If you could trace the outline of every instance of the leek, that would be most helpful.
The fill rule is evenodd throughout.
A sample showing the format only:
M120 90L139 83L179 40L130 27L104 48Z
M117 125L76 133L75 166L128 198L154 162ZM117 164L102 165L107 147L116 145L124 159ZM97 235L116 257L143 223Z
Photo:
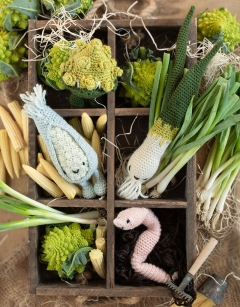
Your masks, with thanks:
M63 212L56 209L50 207L32 199L18 192L11 188L6 184L0 180L0 190L9 195L0 195L0 209L19 214L23 215L26 219L4 223L0 223L0 232L9 230L14 229L23 228L42 225L63 223L70 222L76 222L82 224L98 224L99 212L96 210L82 213L74 214L67 214Z
M237 132L239 136L240 108L240 100L238 95L239 85L235 69L229 67L227 73L223 76L218 77L202 95L196 100L192 101L186 114L185 119L180 131L166 151L160 162L160 166L157 172L149 181L145 183L145 188L150 189L156 186L159 194L163 193L179 171L194 155L200 147L210 140L216 137L216 141L211 150L208 159L208 164L205 165L204 170L205 175L198 179L198 184L206 184L213 170L219 172L223 171L219 180L215 182L210 190L205 193L209 196L203 201L208 213L205 217L208 224L212 217L213 211L217 208L215 220L215 224L221 208L223 207L221 202L218 206L218 201L222 201L233 181L234 175L240 167L239 157L240 139L235 136ZM212 197L216 197L216 206L211 201ZM203 195L199 195L199 199L204 198ZM233 149L231 151L230 148L235 148L235 151L233 155ZM236 139L238 141L236 146ZM232 160L228 161L231 157Z

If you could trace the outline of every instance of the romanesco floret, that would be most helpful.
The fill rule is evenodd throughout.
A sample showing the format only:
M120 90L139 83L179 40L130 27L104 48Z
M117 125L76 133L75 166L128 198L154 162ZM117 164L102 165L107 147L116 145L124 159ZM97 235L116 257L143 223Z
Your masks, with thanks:
M84 246L89 246L93 241L93 233L91 238L90 234L86 235L84 231L83 231L78 223L71 223L69 226L55 227L48 232L43 238L42 245L42 249L43 255L41 260L48 263L47 270L57 271L59 276L62 277L62 266L63 264L73 252ZM82 272L86 266L81 265L74 269L78 272ZM86 237L89 237L89 242L87 241ZM89 229L91 232L93 230Z
M11 1L13 0L0 0L0 26L1 28L5 28L5 24L6 18L10 18L11 20L11 26L15 28L16 27L23 29L26 29L28 25L28 21L29 17L26 15L15 9L11 8L6 8L7 5L13 2Z
M132 63L134 68L133 76L132 77L132 81L133 85L137 87L139 90L132 87L128 84L124 82L122 84L123 88L120 93L120 96L127 98L130 100L133 107L136 107L140 105L147 107L150 103L154 80L157 62L152 62L148 59L144 60L145 61L138 60Z
M48 78L55 82L57 88L61 90L65 89L66 87L63 82L62 79L62 74L60 68L61 64L66 62L69 59L70 43L63 41L61 41L57 44L53 45L53 46L49 51L49 62L44 66L46 67L48 72L47 74L47 78Z
M4 81L14 76L18 76L22 69L26 68L27 67L27 63L22 61L22 58L27 55L26 54L26 49L24 46L20 45L15 48L9 46L11 40L13 40L19 35L17 31L9 32L1 30L0 31L0 60L1 64L0 69L0 82Z
M46 7L46 9L51 11L54 12L61 8L61 6L65 6L67 10L69 8L72 15L82 14L86 14L90 9L92 7L93 1L94 0L79 0L79 6L76 6L75 2L73 8L73 1L71 0L41 0L42 4ZM78 3L77 0L76 3Z
M236 15L232 15L226 8L221 8L219 9L214 9L209 12L205 12L201 13L198 17L198 22L197 26L198 34L198 39L202 41L204 37L209 39L215 41L220 38L227 44L231 51L234 51L235 47L240 43L240 24L236 20Z
M76 40L76 50L71 50L69 60L61 65L61 67L63 74L63 80L68 86L75 87L89 91L95 90L97 87L105 92L110 92L114 88L117 77L122 75L122 70L118 67L115 59L111 58L111 51L110 47L102 44L101 40L96 38L91 40L88 44L81 40Z

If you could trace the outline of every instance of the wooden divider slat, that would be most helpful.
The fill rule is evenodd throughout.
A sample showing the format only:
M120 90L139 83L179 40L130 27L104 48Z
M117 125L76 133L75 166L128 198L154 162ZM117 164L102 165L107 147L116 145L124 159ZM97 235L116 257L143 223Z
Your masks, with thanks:
M82 285L70 286L66 283L60 280L54 283L44 279L43 274L39 267L38 252L40 233L40 228L35 227L30 228L29 235L30 245L29 268L30 292L39 295L62 295L119 296L170 296L171 292L168 287L164 286L150 287L138 287L119 285L115 283L114 264L114 247L115 238L113 221L115 213L115 209L131 207L165 208L186 210L186 254L188 268L192 262L195 256L195 233L196 229L195 212L195 178L196 170L194 157L188 164L186 174L185 193L185 197L176 197L172 199L142 199L131 201L115 198L115 167L116 159L114 143L115 143L116 125L116 118L122 118L122 122L131 116L148 116L149 112L149 108L117 108L116 92L107 94L107 108L83 109L72 109L68 107L64 108L54 109L58 114L65 118L76 116L81 116L82 112L87 112L91 116L96 117L106 113L108 117L107 130L107 193L106 198L101 200L97 199L89 200L77 198L72 200L62 199L56 200L49 205L53 207L58 207L67 208L71 207L75 209L84 207L95 208L103 208L107 209L107 220L108 224L107 241L107 280L91 281L86 285ZM177 31L184 20L168 19L149 19L144 21L144 24L149 30L154 29L158 32L169 30ZM109 23L103 22L99 33L106 39L108 44L112 50L112 56L116 59L118 55L116 34L107 27L111 27ZM36 127L31 119L29 122L29 157L30 165L35 167L37 154ZM47 21L41 20L34 21L32 19L29 23L28 44L30 46L29 57L31 60L34 56L31 50L33 47L33 36L43 27L47 24ZM30 178L29 183L29 196L43 203L48 204L52 199L38 194L39 190L34 182ZM36 62L29 62L29 78L28 89L30 92L38 81L36 67ZM111 20L111 23L117 28L124 27L129 29L129 20ZM194 22L192 24L189 38L192 43L196 43L196 28ZM86 28L91 28L93 23L91 20L80 20L75 23L82 25ZM132 27L143 29L143 23L139 18L132 23ZM188 67L192 66L196 60L192 59L188 59Z

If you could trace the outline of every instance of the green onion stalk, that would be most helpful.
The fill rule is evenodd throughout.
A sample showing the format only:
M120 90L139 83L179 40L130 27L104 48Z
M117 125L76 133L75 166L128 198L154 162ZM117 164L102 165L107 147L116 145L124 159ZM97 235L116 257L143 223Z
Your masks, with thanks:
M240 123L237 123L236 125L221 132L215 139L212 145L207 159L202 172L198 178L197 183L197 213L202 221L205 223L206 227L212 227L212 229L216 229L217 223L224 209L224 205L233 184L240 169L240 137L239 133ZM223 142L222 142L224 135L225 138ZM206 173L205 170L209 170Z
M0 181L0 190L5 193L0 196L0 209L19 214L24 216L26 219L4 223L0 223L0 232L14 229L25 228L35 226L51 224L56 224L70 222L76 222L82 224L98 224L99 214L97 210L81 213L75 214L67 214L63 212L56 209L50 207L32 199L18 192L10 187L2 181Z
M219 171L219 167L225 167L227 176L222 175L222 184L221 191L215 196L222 200L226 194L226 190L232 184L234 175L240 167L239 156L240 141L235 141L239 139L240 123L240 99L238 94L240 85L236 71L234 66L229 66L227 72L216 79L202 95L197 99L192 99L186 114L183 125L175 138L166 151L160 162L160 167L156 173L145 185L146 189L150 189L156 186L158 193L162 194L176 175L183 167L205 143L214 138L216 140L210 152L205 166L203 170L204 176L198 179L198 183L203 185L207 183L209 176L215 171ZM211 218L215 207L211 203L208 197L205 204L207 208L211 208L207 218L208 223ZM209 192L209 195L216 195L217 183L215 183ZM231 162L227 161L232 158ZM199 195L199 198L204 197ZM198 194L200 193L198 188Z

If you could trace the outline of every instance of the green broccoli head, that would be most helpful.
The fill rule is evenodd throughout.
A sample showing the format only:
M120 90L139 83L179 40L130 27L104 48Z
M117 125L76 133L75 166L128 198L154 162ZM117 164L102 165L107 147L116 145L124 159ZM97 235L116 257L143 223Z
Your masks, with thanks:
M148 59L143 61L138 59L136 62L132 62L133 68L132 81L132 85L128 83L123 80L122 87L120 92L120 96L127 98L131 101L132 106L135 107L141 105L146 108L150 103L153 86L154 79L155 75L157 62L152 62Z
M197 27L198 35L198 39L202 41L205 37L214 42L220 38L227 44L231 51L234 51L235 47L240 43L240 24L236 20L236 15L232 15L226 8L222 8L218 9L214 9L209 12L204 12L199 15L197 19L198 21Z
M27 67L27 63L22 61L22 59L27 57L27 51L24 45L19 45L16 47L14 46L17 41L21 38L21 34L20 36L17 31L9 32L1 30L0 31L0 82L4 81L10 78L10 77L14 77L19 76L22 70Z
M61 64L66 62L69 58L70 49L71 43L69 42L64 41L60 41L60 42L56 44L48 51L49 53L48 63L46 63L44 69L46 69L47 73L46 72L46 77L53 81L58 89L62 90L66 88L62 80L62 73L60 68Z
M42 4L44 5L46 9L51 11L51 13L54 13L62 7L60 6L64 6L66 10L69 10L73 16L78 15L83 15L87 13L91 8L93 3L93 0L78 0L74 1L70 0L41 0Z
M93 235L93 231L90 229L86 229L89 231L81 230L79 223L71 223L70 225L57 227L56 226L48 231L48 233L44 235L42 242L42 254L41 260L48 264L47 269L53 271L57 271L59 276L62 277L62 267L72 253L78 250L82 247L90 246L94 242ZM79 272L83 271L85 267L84 265L80 265L75 268L75 271Z
M112 91L115 86L117 77L122 76L122 71L117 65L116 60L111 57L111 50L109 46L102 44L101 40L96 38L87 43L82 40L76 40L76 49L70 51L70 55L69 60L61 65L61 67L63 74L62 78L64 82L67 86L74 87L85 90L90 91L97 89L99 89L106 93Z

